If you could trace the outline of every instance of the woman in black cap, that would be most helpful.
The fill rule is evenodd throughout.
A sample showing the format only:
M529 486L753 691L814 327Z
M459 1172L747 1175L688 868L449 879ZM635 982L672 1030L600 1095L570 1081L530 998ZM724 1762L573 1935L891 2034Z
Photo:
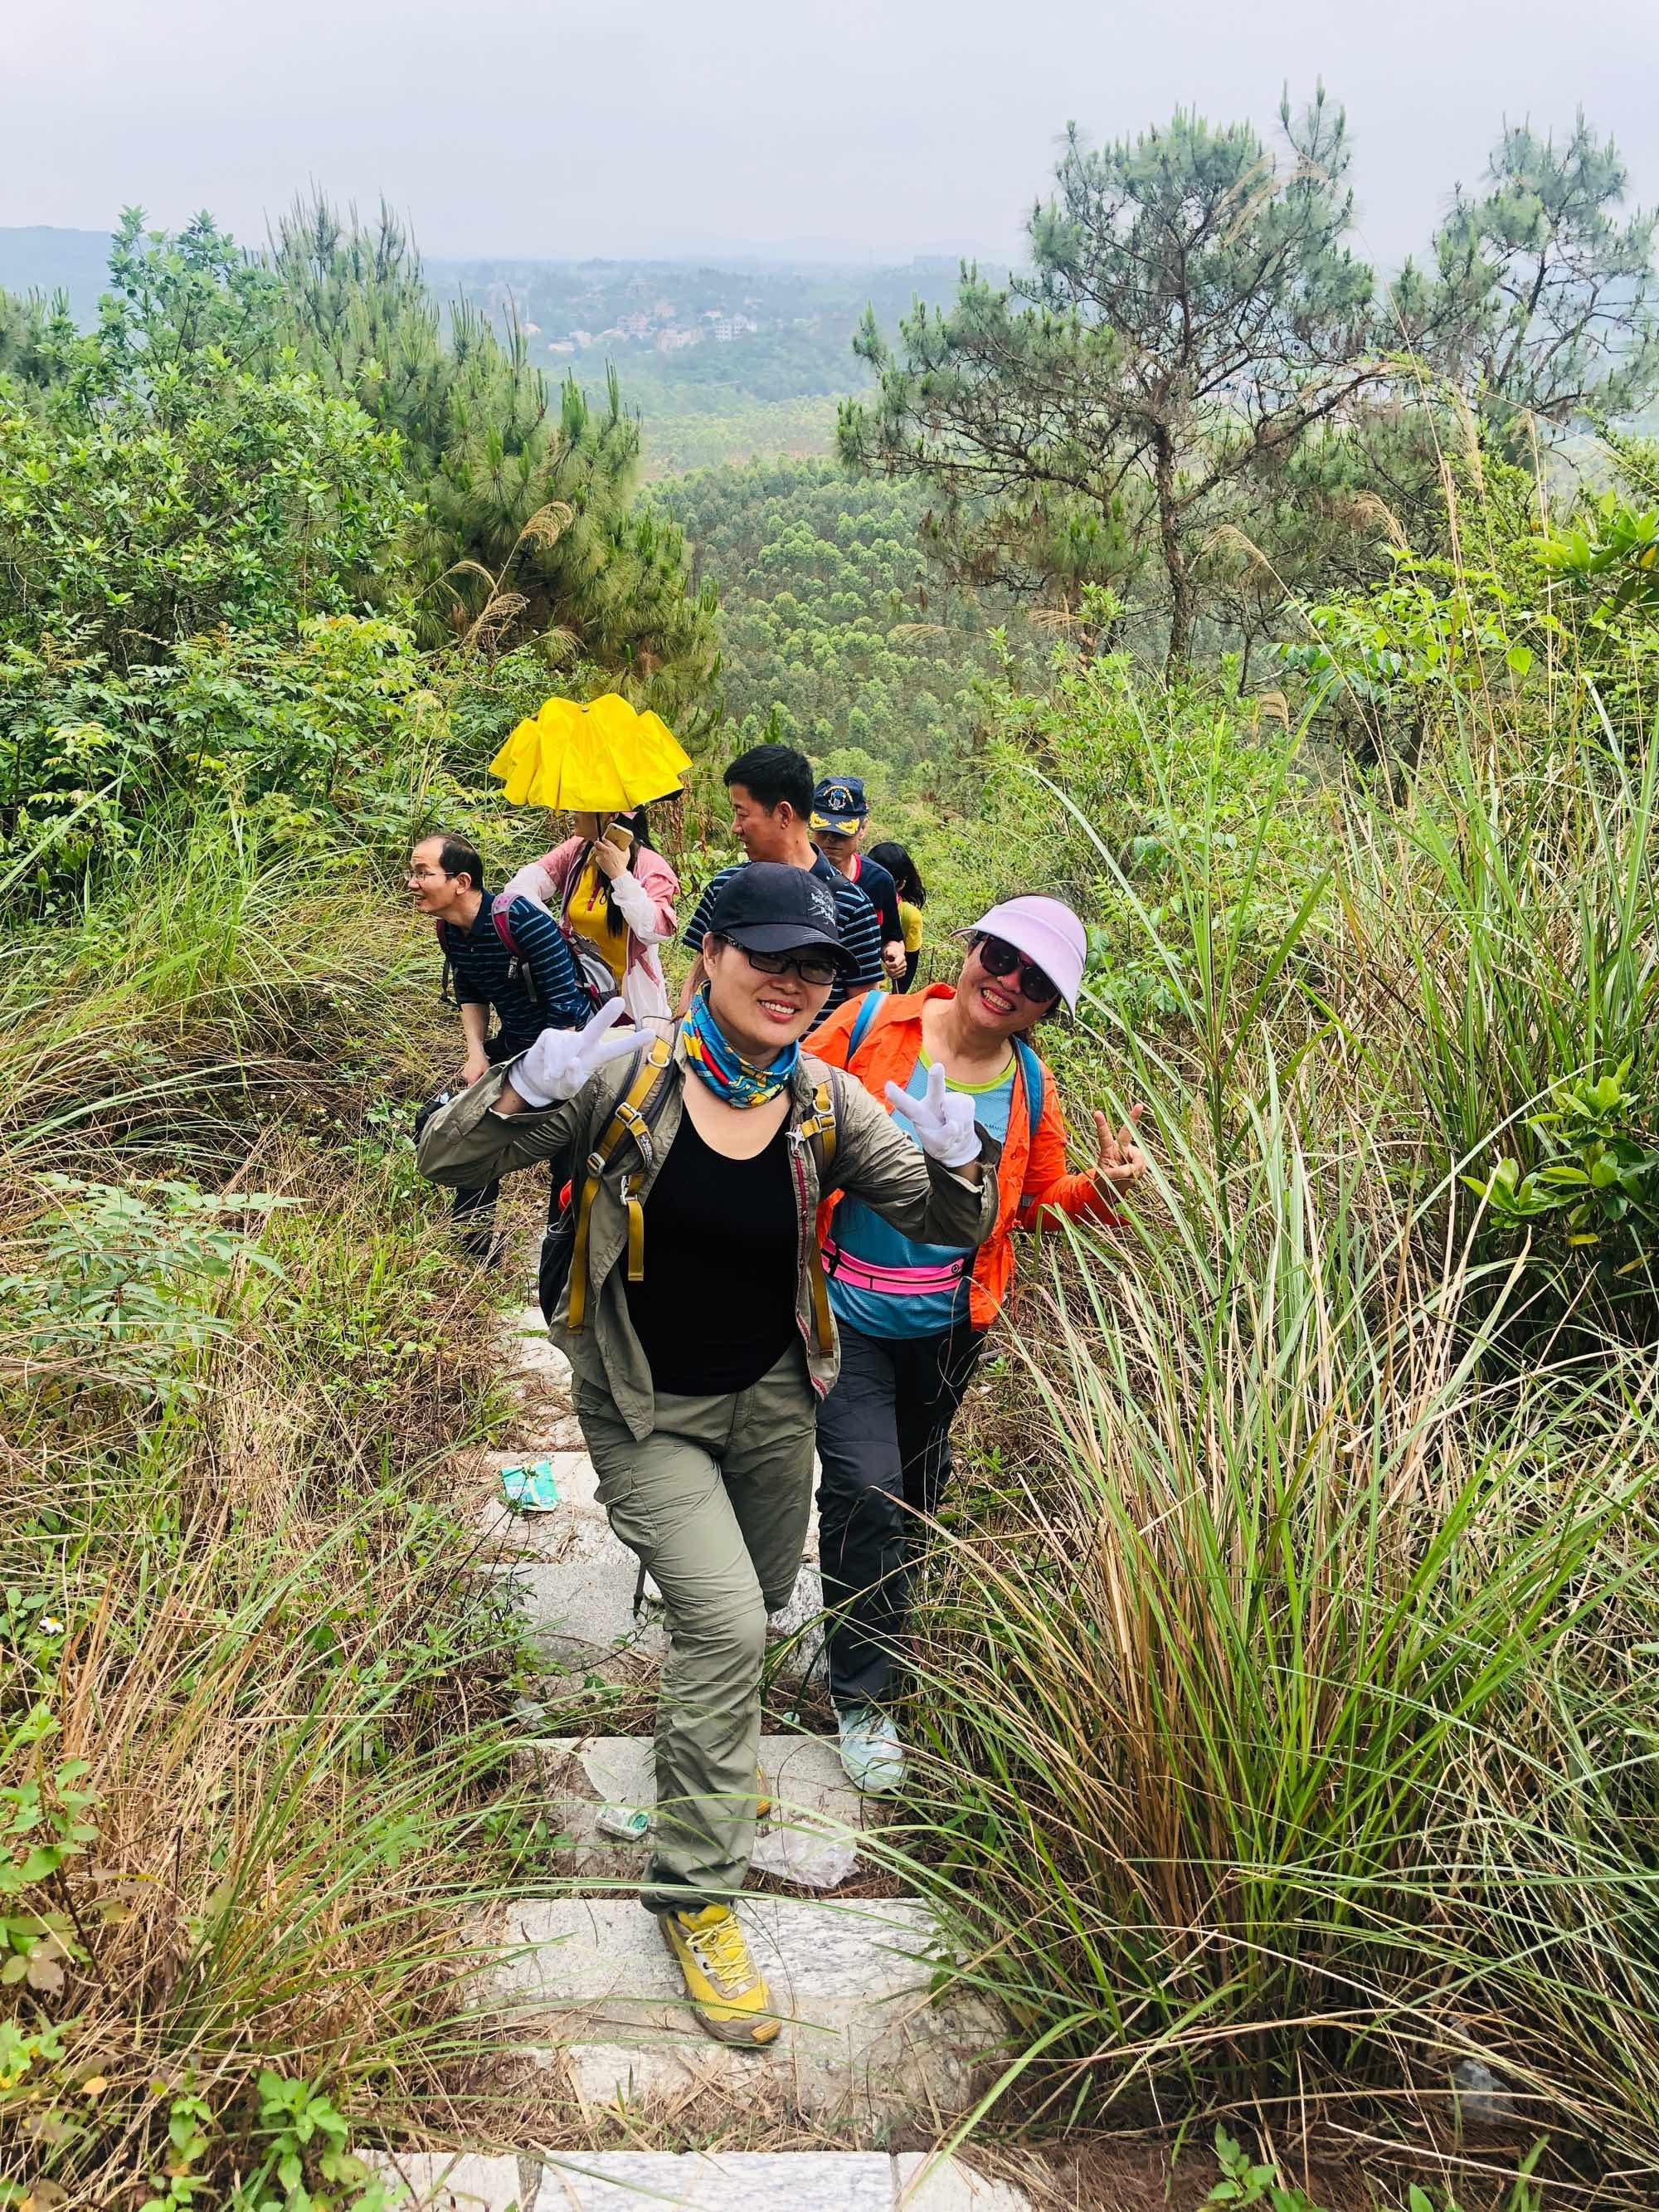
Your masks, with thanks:
M742 1887L754 1836L765 1615L789 1601L800 1562L810 1508L817 1402L835 1382L840 1353L815 1234L819 1197L839 1190L860 1198L908 1237L967 1249L992 1227L996 1198L969 1100L937 1085L896 1101L916 1133L914 1143L864 1089L800 1050L846 958L829 889L801 868L757 861L733 872L712 909L702 949L708 980L671 1042L616 1030L617 1001L580 1033L545 1030L526 1053L462 1093L426 1127L419 1164L434 1182L474 1183L545 1158L569 1155L579 1178L574 1262L552 1332L573 1363L577 1412L613 1530L648 1569L662 1593L671 1635L656 1739L657 1822L643 1901L657 1914L702 2025L724 2042L761 2045L779 2027L729 1899Z

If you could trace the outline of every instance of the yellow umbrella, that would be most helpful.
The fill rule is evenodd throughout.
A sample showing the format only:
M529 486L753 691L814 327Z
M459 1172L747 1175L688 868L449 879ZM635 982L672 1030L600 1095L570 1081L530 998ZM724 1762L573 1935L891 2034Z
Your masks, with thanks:
M612 692L587 704L551 696L536 715L517 725L489 766L489 773L503 780L508 802L572 811L620 812L678 792L691 761L655 713L640 714L624 699Z

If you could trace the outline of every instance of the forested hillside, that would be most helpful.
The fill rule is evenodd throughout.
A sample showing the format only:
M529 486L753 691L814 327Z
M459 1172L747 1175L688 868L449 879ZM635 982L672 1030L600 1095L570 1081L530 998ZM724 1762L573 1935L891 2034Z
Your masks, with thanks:
M1006 611L988 596L941 581L918 544L925 501L916 487L851 481L830 463L780 461L704 471L658 489L657 503L686 534L696 578L713 583L720 604L725 703L734 746L770 732L851 772L877 763L896 781L943 766L978 713L974 684L1012 653L1025 665L1030 634L1022 617L1012 624L1012 646L990 634Z
M957 275L957 263L932 259L895 268L756 263L722 268L686 263L505 261L434 262L433 283L493 317L500 329L522 328L533 360L572 371L589 393L601 392L611 366L644 422L644 473L650 478L759 455L828 453L834 444L835 398L866 384L870 372L852 353L852 338L866 309L888 320L948 291Z

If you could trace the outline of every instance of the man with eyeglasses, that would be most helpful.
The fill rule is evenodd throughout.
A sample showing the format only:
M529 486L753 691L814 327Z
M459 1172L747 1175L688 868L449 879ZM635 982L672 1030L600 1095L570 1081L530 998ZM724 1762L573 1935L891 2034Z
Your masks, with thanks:
M909 1571L951 1473L949 1431L1014 1271L1010 1232L1058 1217L1113 1223L1113 1200L1146 1172L1135 1105L1115 1134L1105 1114L1094 1113L1096 1161L1084 1174L1067 1172L1066 1129L1053 1074L1028 1042L1029 1032L1062 1000L1074 1008L1084 971L1087 940L1079 919L1058 899L1022 896L992 908L969 933L969 948L958 981L904 997L874 996L844 1007L814 1036L813 1053L854 1074L872 1095L900 1108L926 1093L933 1071L942 1071L947 1091L971 1097L976 1124L1000 1145L996 1225L975 1255L915 1242L850 1197L831 1204L820 1215L820 1237L842 1351L840 1379L818 1411L820 1561L830 1629L830 1676L843 1766L856 1785L872 1796L893 1793L903 1781L903 1747L887 1706L894 1662L904 1630Z

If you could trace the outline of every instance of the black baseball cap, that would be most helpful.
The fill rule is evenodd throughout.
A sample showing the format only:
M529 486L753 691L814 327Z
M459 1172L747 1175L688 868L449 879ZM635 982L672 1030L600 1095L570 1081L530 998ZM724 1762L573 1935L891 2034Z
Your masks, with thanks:
M822 947L845 970L855 968L855 957L841 941L838 913L830 886L809 871L789 864L756 861L738 866L720 890L707 919L706 931L755 951L771 951Z
M855 775L823 778L815 787L809 827L813 832L847 835L853 833L867 817L869 810L863 779Z

